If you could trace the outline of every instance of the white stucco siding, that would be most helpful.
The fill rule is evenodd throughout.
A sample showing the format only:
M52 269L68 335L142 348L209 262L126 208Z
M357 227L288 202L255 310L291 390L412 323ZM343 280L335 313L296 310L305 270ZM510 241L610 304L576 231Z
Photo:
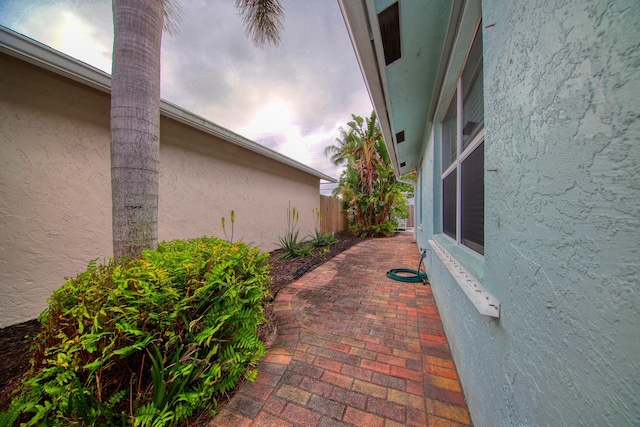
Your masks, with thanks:
M75 277L93 259L104 260L112 254L111 229L110 141L109 121L110 95L0 53L0 209L0 328L34 318L46 307L46 299L64 283L65 277ZM225 215L230 238L230 210L236 214L234 240L242 240L270 251L285 232L288 203L300 211L300 236L308 234L314 227L312 209L319 204L319 177L267 157L162 115L161 123L159 225L159 239L164 240L212 235L223 237L220 219Z
M163 118L161 128L159 223L159 240L168 240L180 237L193 237L205 235L224 237L220 219L225 216L227 235L231 237L230 210L235 211L234 241L239 240L258 246L267 251L275 249L279 237L285 234L288 203L300 212L299 228L301 237L311 232L314 227L312 209L319 204L319 185L318 178L224 141L217 139L169 119Z
M0 182L0 327L35 317L44 307L46 298L64 282L64 277L71 276L84 269L89 260L107 255L111 250L110 180L109 159L109 97L0 54Z

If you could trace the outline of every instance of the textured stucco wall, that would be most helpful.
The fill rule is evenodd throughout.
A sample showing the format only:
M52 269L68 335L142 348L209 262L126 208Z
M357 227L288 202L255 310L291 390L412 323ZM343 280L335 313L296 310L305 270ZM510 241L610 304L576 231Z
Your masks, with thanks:
M205 234L224 237L220 218L225 217L227 234L231 238L230 210L235 211L234 241L239 240L258 246L267 251L275 249L279 238L285 234L287 225L287 210L289 203L300 212L298 227L302 238L314 230L313 208L319 205L319 189L318 178L231 144L213 140L210 136L171 120L163 118L161 125L161 167L159 209L159 240L168 240L180 237L197 237Z
M109 145L109 95L89 88L0 53L0 209L0 328L34 318L45 308L47 297L69 277L83 271L90 260L111 256L111 203ZM159 238L163 240L211 235L222 237L220 218L225 215L230 232L229 213L232 209L236 212L235 240L241 239L270 251L285 230L288 201L299 210L301 236L314 228L312 209L320 204L318 178L162 117L161 122L159 225Z
M43 72L4 55L0 55L0 168L0 327L34 318L42 310L51 291L64 283L64 277L73 276L85 268L89 260L108 255L111 250L111 223L109 145L109 97L52 74Z
M432 285L476 426L511 425L640 425L640 253L640 42L640 1L483 1L485 85L485 168L498 170L485 173L485 257L482 263L483 285L502 302L500 320L480 316L433 253L428 263ZM432 158L434 141L431 135L425 150L425 159ZM430 228L417 237L422 247L434 229ZM451 250L464 263L462 251Z

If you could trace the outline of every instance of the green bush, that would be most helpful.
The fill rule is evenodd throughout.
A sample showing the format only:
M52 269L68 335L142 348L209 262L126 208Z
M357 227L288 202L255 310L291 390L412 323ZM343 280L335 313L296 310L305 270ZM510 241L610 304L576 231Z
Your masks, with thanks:
M392 220L387 220L383 222L378 224L366 224L359 222L355 222L350 225L349 230L353 234L362 237L389 237L393 235L395 231L397 224Z
M185 241L179 240L161 243L156 251L145 251L140 259L120 265L90 263L87 270L53 293L47 310L41 314L42 331L34 341L32 369L13 400L9 412L0 415L0 425L14 425L17 421L32 425L119 425L152 426L175 425L198 410L216 408L216 398L232 389L243 376L251 380L258 374L253 368L266 351L257 336L258 325L264 322L263 303L268 295L269 275L268 255L243 243L234 244L215 238L201 238Z

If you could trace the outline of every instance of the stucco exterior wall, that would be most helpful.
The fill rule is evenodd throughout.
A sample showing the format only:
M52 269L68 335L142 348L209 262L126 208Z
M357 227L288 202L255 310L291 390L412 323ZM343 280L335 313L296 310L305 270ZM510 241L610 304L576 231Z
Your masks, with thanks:
M319 180L315 177L234 145L220 141L212 141L210 136L177 122L164 118L161 122L161 147L160 158L161 166L159 208L159 240L207 235L224 237L220 218L225 217L227 236L231 238L230 210L235 211L234 241L241 240L260 247L266 251L275 249L279 238L286 233L288 202L300 212L298 226L301 238L314 230L313 208L319 205Z
M34 318L46 307L46 298L68 278L82 271L91 259L103 259L111 255L111 204L109 142L109 95L0 53L0 196L0 328ZM230 230L229 211L235 210L236 219L234 240L242 239L268 251L274 249L278 239L285 231L288 202L299 210L301 235L313 230L312 208L319 205L319 178L217 138L163 116L161 120L159 238L163 240L211 235L222 237L220 218L226 216L228 234Z
M475 425L626 425L640 425L640 289L640 102L640 4L636 1L539 1L532 2L483 1L485 128L485 169L498 169L485 174L485 257L477 259L461 248L447 247L462 264L470 268L502 305L499 320L479 315L438 257L430 252L427 261L432 285ZM438 199L439 160L435 154L438 142L435 133L426 136L422 173L435 175L435 185L420 190L424 208L441 215L431 199ZM441 225L433 223L418 232L418 245L427 248L430 237L446 241L440 234Z
M52 291L64 283L64 277L73 276L84 269L89 260L109 255L111 250L111 223L109 145L109 97L4 55L0 55L0 172L0 327L36 317L45 306L45 301Z

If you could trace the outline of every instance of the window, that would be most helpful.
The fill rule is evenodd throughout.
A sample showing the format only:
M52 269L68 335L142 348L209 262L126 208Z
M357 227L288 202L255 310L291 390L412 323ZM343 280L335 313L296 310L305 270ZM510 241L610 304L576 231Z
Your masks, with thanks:
M398 3L397 2L392 5L380 13L378 17L385 59L385 65L388 65L401 58L401 45L400 36L399 13Z
M458 81L456 90L442 123L442 199L442 218L443 232L457 242L479 253L484 255L484 120L483 97L482 52L482 37L479 31L470 50L465 67Z

